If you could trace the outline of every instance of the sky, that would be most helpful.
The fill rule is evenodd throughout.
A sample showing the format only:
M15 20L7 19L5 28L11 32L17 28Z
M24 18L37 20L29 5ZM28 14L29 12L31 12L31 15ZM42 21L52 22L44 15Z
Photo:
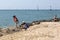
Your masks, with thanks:
M51 7L51 9L60 9L60 0L0 0L0 9L38 9L36 8L43 9L50 9L50 5Z

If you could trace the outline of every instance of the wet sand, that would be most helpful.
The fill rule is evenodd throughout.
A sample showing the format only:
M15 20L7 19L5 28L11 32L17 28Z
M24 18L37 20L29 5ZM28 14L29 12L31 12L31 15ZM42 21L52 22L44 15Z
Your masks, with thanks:
M11 34L5 35L1 37L0 36L0 40L60 40L60 22L40 22L42 23L31 26L25 31L24 30L22 31L16 32Z

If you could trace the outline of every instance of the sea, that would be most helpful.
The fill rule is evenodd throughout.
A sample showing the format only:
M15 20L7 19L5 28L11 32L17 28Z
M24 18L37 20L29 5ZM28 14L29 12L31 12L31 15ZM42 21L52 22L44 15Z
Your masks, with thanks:
M14 26L15 24L13 20L13 17L15 14L19 21L19 23L20 25L23 21L31 23L32 21L41 20L47 20L45 19L49 20L47 19L52 19L56 14L59 19L60 17L60 10L0 10L0 27L5 27L3 28L10 26Z

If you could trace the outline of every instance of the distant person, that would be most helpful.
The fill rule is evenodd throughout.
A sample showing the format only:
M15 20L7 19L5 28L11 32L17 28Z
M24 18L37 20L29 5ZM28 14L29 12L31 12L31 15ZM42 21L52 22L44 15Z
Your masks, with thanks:
M15 15L13 16L13 20L16 24L16 27L18 27L18 25L19 21Z
M57 14L56 16L55 14L54 19L55 22L58 21Z

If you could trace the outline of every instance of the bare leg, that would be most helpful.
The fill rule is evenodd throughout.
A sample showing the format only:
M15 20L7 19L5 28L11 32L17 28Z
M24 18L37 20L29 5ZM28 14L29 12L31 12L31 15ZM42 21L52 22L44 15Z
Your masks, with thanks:
M17 28L17 24L16 22L16 26Z

